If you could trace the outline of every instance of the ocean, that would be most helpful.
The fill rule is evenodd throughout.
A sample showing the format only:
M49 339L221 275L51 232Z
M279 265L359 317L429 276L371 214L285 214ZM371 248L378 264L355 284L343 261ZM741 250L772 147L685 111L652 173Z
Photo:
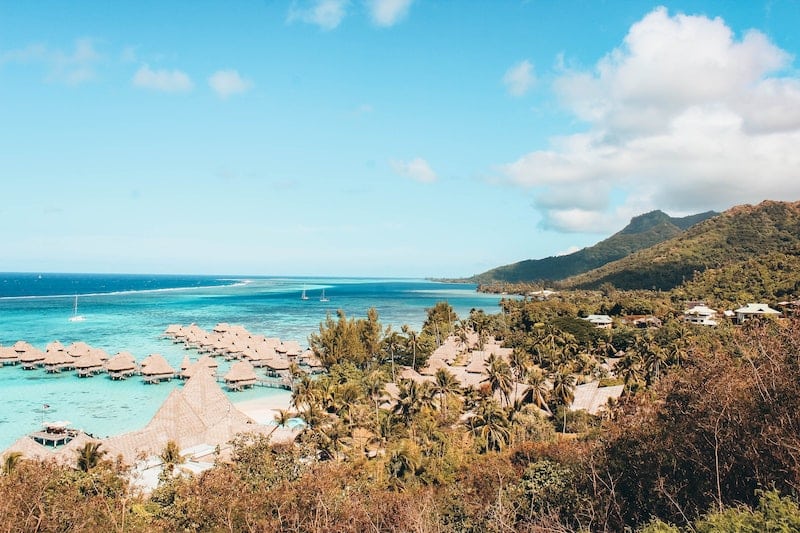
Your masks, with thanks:
M0 273L0 345L9 346L22 339L43 350L48 343L57 340L66 346L80 340L113 354L129 350L139 361L151 353L160 353L177 369L187 353L193 361L199 356L161 336L169 324L195 324L209 331L219 322L244 325L250 332L299 342L305 348L309 335L317 330L328 314L341 309L350 317L365 317L370 306L377 309L382 324L398 330L405 324L419 330L426 316L426 310L439 301L447 301L462 318L473 308L497 313L499 296L476 293L475 285L438 283L425 280L400 279L129 275ZM78 378L73 371L47 375L43 369L25 371L19 366L0 367L0 452L24 435L40 428L43 421L68 420L75 427L99 437L135 430L147 424L171 390L182 382L145 385L138 376L124 381L111 381L104 373L91 378ZM287 395L287 391L260 387L226 394L235 402L272 395ZM77 300L77 312L84 320L70 321ZM220 373L227 370L224 360L220 360ZM319 301L323 288L328 301ZM309 299L300 298L304 289Z

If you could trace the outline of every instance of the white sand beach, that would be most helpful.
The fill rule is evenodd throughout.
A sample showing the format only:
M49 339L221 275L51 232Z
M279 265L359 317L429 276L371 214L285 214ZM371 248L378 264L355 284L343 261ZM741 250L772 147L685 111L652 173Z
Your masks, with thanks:
M279 394L271 395L267 397L252 399L234 403L235 407L248 416L260 424L270 424L274 423L274 418L279 410L291 410L291 393L288 391L283 391Z

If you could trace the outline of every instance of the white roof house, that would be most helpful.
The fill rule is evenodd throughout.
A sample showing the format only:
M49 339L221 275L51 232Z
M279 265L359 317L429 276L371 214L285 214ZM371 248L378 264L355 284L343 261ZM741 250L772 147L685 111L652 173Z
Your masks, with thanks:
M684 311L684 319L688 322L695 324L710 326L715 326L718 324L716 320L717 311L704 305L696 305Z
M736 319L739 324L743 323L750 318L760 316L778 317L782 314L774 309L763 303L748 303L747 305L735 310L736 315Z
M590 314L583 319L588 321L594 325L598 328L606 329L611 328L613 321L611 317L607 315Z

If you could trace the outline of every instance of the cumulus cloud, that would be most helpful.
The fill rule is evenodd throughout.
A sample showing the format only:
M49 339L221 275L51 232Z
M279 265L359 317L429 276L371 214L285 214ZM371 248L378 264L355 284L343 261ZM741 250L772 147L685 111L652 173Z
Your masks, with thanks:
M413 0L368 0L366 4L371 18L376 25L384 27L389 27L394 25L406 17Z
M298 21L316 25L325 30L332 30L339 26L339 25L346 14L346 10L349 4L349 0L293 0L288 13L287 18L288 22L293 22Z
M31 64L44 64L47 70L46 80L50 82L64 83L70 85L77 85L96 78L96 66L102 61L103 57L96 49L93 40L86 38L75 40L73 49L68 51L52 48L45 44L41 43L32 44L22 49L11 50L0 53L0 65L8 63Z
M220 98L225 99L233 95L244 93L251 89L253 85L251 81L241 77L237 70L220 70L211 75L208 79L209 86L214 90Z
M737 38L722 19L679 14L671 16L665 8L657 8L631 27L621 46L611 51L590 70L561 70L553 86L566 110L586 125L584 132L550 140L549 147L526 154L502 167L508 180L533 190L544 217L543 226L564 231L594 231L624 225L628 217L657 207L676 214L772 199L799 199L800 191L800 78L790 72L792 57L754 29Z
M192 90L194 85L189 76L185 73L179 70L158 69L154 70L145 64L140 67L134 75L133 80L134 85L138 87L165 92L186 92Z
M406 162L394 160L390 162L392 169L399 175L423 183L431 183L437 180L437 175L430 167L426 160L418 157Z
M502 80L509 94L517 97L522 96L532 88L536 80L533 66L528 60L524 60L508 69L505 74Z

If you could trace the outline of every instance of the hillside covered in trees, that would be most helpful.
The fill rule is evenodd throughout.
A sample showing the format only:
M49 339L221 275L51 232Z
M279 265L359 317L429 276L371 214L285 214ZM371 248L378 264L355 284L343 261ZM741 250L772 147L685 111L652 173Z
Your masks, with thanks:
M732 208L717 216L694 225L684 233L588 272L568 278L559 285L563 288L597 288L606 283L620 289L642 289L669 290L688 282L709 286L713 279L732 279L736 272L748 268L767 271L772 266L784 264L791 265L800 253L800 203L766 201L754 206L745 205ZM701 274L713 269L703 278Z
M586 272L679 235L693 225L718 214L712 211L680 218L671 217L661 211L657 210L633 218L625 228L608 238L594 245L570 254L534 260L527 260L499 267L472 277L466 281L483 284L501 282L506 283L535 282L548 283Z

